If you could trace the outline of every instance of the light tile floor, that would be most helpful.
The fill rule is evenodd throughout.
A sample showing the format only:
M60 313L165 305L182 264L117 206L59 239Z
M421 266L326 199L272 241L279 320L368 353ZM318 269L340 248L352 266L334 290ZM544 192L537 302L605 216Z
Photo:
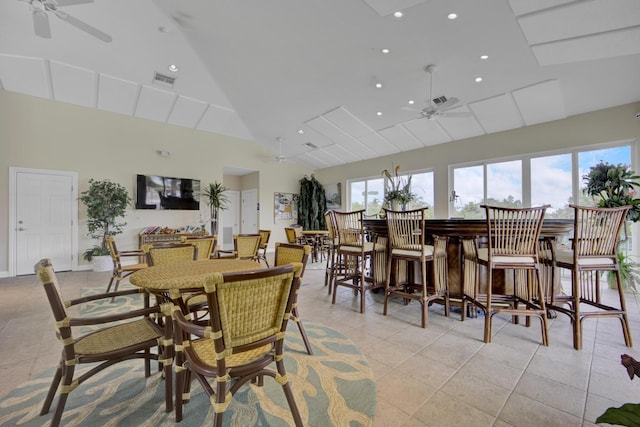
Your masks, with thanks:
M312 264L307 270L299 298L299 308L303 319L326 324L343 333L359 346L368 359L375 374L377 386L377 409L373 426L574 426L590 426L607 407L638 401L640 380L630 381L620 362L620 354L627 353L640 360L640 354L625 346L619 321L615 319L587 319L584 323L584 350L573 350L571 326L564 314L550 321L550 347L542 347L539 323L534 320L530 328L510 323L506 317L495 318L493 339L490 344L483 343L483 318L460 321L459 312L446 319L442 306L435 305L430 308L428 329L420 328L419 305L414 302L405 307L398 301L391 302L388 316L382 316L382 295L367 293L366 314L359 314L359 301L349 289L340 287L335 306L323 285L325 271ZM53 320L43 292L34 275L0 280L0 376L0 396L57 362L60 347L53 333ZM77 297L85 287L106 288L110 273L80 272L57 273L65 299ZM626 293L634 343L640 346L640 295ZM605 298L616 297L613 291L603 289Z

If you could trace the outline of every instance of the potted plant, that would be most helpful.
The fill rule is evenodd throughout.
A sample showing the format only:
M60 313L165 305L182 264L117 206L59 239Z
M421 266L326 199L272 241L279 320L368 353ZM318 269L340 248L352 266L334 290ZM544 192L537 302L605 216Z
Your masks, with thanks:
M408 203L412 201L416 196L411 191L411 184L412 176L404 177L398 175L400 167L398 164L394 170L393 176L386 168L382 173L387 178L385 190L384 203L390 208L397 211L406 208Z
M83 259L94 262L94 271L105 271L113 268L106 240L108 236L122 233L126 222L118 222L124 215L131 200L125 187L119 184L108 180L98 181L90 178L88 190L82 192L79 199L87 208L87 236L98 240L99 244L87 249L83 254Z
M636 192L634 188L640 186L637 181L640 177L626 165L622 164L615 165L602 161L590 168L590 172L582 177L586 183L585 193L595 199L598 207L614 207L630 205L631 209L627 212L627 220L634 222L640 220L640 199L635 198ZM640 265L632 260L627 254L620 250L618 254L618 258L623 287L637 292L640 283ZM617 285L614 271L608 271L607 280L610 287L615 289ZM624 235L627 235L625 227Z
M228 208L229 200L226 194L224 194L228 189L220 183L216 181L216 182L208 184L203 193L206 198L208 198L208 205L210 209L211 227L211 234L213 235L218 234L219 212L221 210L225 210Z

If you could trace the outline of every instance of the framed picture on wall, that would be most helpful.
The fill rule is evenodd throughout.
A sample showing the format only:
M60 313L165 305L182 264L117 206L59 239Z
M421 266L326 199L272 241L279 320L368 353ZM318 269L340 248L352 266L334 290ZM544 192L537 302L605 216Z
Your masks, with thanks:
M292 223L296 223L298 219L298 201L299 195L292 193L284 193L276 192L274 195L274 220L286 220Z
M341 182L336 184L329 184L324 186L325 190L326 199L327 205L327 210L341 210Z

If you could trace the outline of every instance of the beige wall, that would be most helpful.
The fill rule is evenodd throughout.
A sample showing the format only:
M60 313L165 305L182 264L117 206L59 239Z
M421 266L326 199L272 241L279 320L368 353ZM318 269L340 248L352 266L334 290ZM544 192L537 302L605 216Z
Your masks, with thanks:
M344 207L347 188L345 180L364 177L379 177L382 170L389 169L394 165L401 165L401 170L406 172L416 170L433 169L435 178L435 208L434 215L438 218L448 218L448 166L472 161L521 155L625 140L640 141L640 120L635 118L636 112L640 112L640 102L626 105L523 128L506 131L433 146L398 154L355 163L344 166L327 168L314 172L319 182L328 183L342 182L342 198ZM637 154L639 150L635 150L636 161L633 167L638 171L640 164Z
M0 277L8 271L8 241L9 167L72 171L79 172L79 191L86 190L88 178L113 180L125 186L133 197L135 174L153 174L200 179L204 184L218 180L223 182L223 166L239 167L259 171L239 180L241 188L257 188L261 207L259 227L273 229L272 241L286 241L283 224L273 224L273 193L278 191L298 193L299 179L306 174L313 173L310 169L289 163L284 167L276 162L264 161L272 156L260 146L252 142L82 107L61 103L0 90L0 207ZM127 224L125 233L118 238L119 248L126 249L137 248L137 233L143 228L150 225L174 227L197 224L208 217L206 204L201 203L201 211L160 211L130 210L125 219ZM82 266L81 253L95 243L85 236L86 231L84 209L80 208L78 254ZM155 150L171 151L171 157L160 157Z

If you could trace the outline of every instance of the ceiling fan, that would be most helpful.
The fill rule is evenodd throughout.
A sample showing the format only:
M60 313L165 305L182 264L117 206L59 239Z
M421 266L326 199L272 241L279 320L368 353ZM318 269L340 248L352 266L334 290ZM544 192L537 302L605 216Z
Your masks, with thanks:
M284 162L288 160L288 158L282 154L282 143L285 139L282 137L277 137L276 140L277 140L279 144L279 148L278 155L273 157L273 158L276 162L280 163Z
M51 32L49 20L49 13L52 13L60 19L81 30L105 42L111 42L113 37L84 22L58 9L60 7L90 3L94 0L18 0L29 4L31 8L35 34L40 37L45 38L51 38Z
M427 65L423 70L429 74L429 88L428 99L429 103L427 107L420 109L409 107L402 107L403 110L420 113L418 119L425 118L430 120L436 117L468 117L472 114L469 112L451 112L447 110L455 108L460 101L455 97L448 98L443 96L432 98L433 77L433 72L437 70L437 65Z

